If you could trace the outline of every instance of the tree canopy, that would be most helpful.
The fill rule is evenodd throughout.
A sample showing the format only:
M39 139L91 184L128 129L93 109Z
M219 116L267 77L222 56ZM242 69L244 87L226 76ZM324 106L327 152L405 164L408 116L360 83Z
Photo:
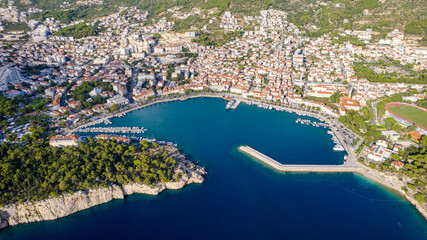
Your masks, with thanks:
M342 93L339 91L337 91L333 93L330 97L330 101L334 103L339 103L340 101L341 96L342 98Z
M121 185L133 182L139 182L149 185L159 182L174 181L174 169L177 164L177 160L171 156L166 148L145 142L139 145L124 144L108 140L101 140L95 141L89 137L87 142L81 143L79 147L68 147L60 148L52 147L46 142L23 145L19 144L1 143L0 148L0 204L5 204L30 200L36 200L58 195L63 193L89 189L100 186L106 187L113 183Z
M90 36L95 36L98 34L99 30L98 26L87 25L86 23L78 23L80 24L73 25L68 27L62 28L55 32L53 35L58 36L70 37L79 38Z

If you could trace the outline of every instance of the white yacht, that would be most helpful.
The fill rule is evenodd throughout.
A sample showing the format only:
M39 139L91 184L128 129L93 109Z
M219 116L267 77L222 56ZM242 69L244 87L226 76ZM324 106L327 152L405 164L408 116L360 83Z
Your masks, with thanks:
M336 144L333 148L334 151L344 151L345 150L343 146L340 144Z

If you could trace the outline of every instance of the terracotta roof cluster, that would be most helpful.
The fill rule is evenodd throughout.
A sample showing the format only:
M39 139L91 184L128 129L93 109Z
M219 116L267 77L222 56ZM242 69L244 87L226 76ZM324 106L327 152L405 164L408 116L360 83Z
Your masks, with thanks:
M80 137L80 136L75 135L69 136L55 135L57 136L53 136L50 140L50 142L59 141L78 141Z
M99 134L98 136L97 134L97 139L111 140L115 140L119 142L130 143L131 140L128 138L120 136L115 136L103 134Z
M393 166L397 168L402 168L404 165L405 164L399 161L394 161L390 164Z

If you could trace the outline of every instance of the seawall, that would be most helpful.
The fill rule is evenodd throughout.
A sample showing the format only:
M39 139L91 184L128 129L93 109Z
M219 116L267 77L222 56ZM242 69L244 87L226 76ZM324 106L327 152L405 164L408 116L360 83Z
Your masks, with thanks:
M371 169L359 163L356 164L352 163L346 165L347 162L341 165L300 165L284 164L280 163L273 159L267 156L248 146L241 146L237 149L255 158L273 168L279 171L284 172L305 172L326 173L349 172L355 173L360 175L384 186L395 191L406 198L410 203L416 207L416 208L427 221L427 210L425 206L419 203L411 196L401 189L406 185L395 176L385 174L373 169Z
M346 164L347 162L341 165L306 165L286 164L282 164L271 158L248 146L241 146L237 149L257 159L275 169L279 171L286 172L355 172L361 169L361 166Z

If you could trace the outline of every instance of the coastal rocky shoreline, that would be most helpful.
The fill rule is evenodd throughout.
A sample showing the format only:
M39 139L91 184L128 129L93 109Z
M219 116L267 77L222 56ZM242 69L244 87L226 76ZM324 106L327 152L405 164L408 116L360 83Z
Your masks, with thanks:
M10 204L0 208L0 229L20 224L27 223L58 219L92 207L101 204L108 202L114 199L122 199L126 196L135 193L139 193L153 195L157 195L166 189L179 189L188 184L195 183L202 183L204 180L200 168L188 160L180 159L179 164L180 166L178 172L182 173L180 180L173 182L164 182L158 183L153 186L145 185L141 183L131 183L121 186L114 184L108 187L101 187L92 189L85 191L81 190L74 193L68 193L60 196L38 201L28 201L21 204Z

